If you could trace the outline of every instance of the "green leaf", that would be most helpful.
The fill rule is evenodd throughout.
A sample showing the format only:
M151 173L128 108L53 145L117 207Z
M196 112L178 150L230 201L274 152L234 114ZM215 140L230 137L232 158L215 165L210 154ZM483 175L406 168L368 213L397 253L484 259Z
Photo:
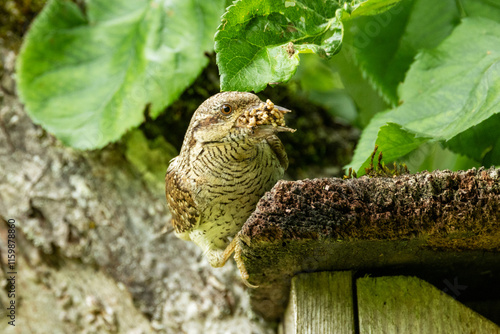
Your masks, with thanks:
M488 18L495 21L500 21L500 2L496 0L460 0L459 2L462 8L463 15L469 17L479 17Z
M293 80L298 82L302 91L306 93L309 100L318 104L326 108L331 115L344 119L351 123L356 119L357 114L355 106L350 96L346 93L340 76L338 72L334 67L331 62L311 54L305 54L301 56L301 61L296 74Z
M385 132L379 133L379 129L389 122L398 124L421 137L427 137L431 140L448 140L463 134L464 145L470 149L459 149L460 145L453 146L462 153L476 159L469 151L475 147L477 142L492 142L490 133L476 133L476 137L468 135L466 131L487 120L498 124L498 118L490 118L500 112L500 35L495 33L500 30L500 23L480 18L468 18L463 21L443 43L433 50L421 52L408 72L405 82L400 88L400 98L404 103L396 108L376 115L362 134L351 165L355 169L363 169L376 141ZM381 146L380 150L385 153L385 149L391 149L391 145ZM497 154L495 162L500 158Z
M271 0L239 0L229 7L223 17L215 37L215 50L217 54L217 62L221 75L221 89L225 91L230 90L248 91L252 90L257 92L265 88L267 84L274 84L288 81L295 72L299 62L299 53L315 53L325 57L330 57L339 51L342 38L342 25L336 12L345 1L328 0L324 1L306 0L275 1Z
M344 47L347 53L352 55L370 81L386 100L393 105L397 105L398 101L397 90L398 85L403 81L406 73L414 59L415 55L422 49L429 49L436 46L451 33L453 29L459 22L460 14L456 4L456 0L405 0L395 5L390 3L386 4L393 6L388 10L375 16L357 15L355 10L351 19L345 21L345 30ZM358 9L362 11L362 6Z
M418 148L405 156L398 159L398 161L404 162L412 173L426 170L428 171L448 169L453 170L466 170L475 167L480 167L479 163L463 155L458 154L446 148L439 142L426 142Z
M404 119L398 120L391 114L392 110L386 110L386 111L377 113L371 120L369 124L364 128L356 147L353 158L350 164L344 167L347 169L352 168L360 174L364 174L364 168L368 166L369 158L373 151L377 140L380 128L390 122L397 124L402 124ZM381 151L385 154L385 147L380 147L379 151ZM384 160L387 162L390 160L386 159Z
M362 16L372 16L380 14L385 12L393 7L398 4L402 0L380 0L378 1L367 1L358 5L355 9L351 14L350 19Z
M363 76L358 66L356 66L353 60L347 53L345 48L343 48L340 53L327 62L336 69L340 75L346 92L347 92L355 104L357 114L356 119L350 124L362 129L366 127L375 114L388 108L386 103Z
M379 152L382 147L383 156L385 161L393 161L415 150L421 145L429 140L429 137L420 137L416 134L410 131L403 129L400 125L393 123L388 123L381 127L377 137L376 144L379 148ZM366 162L369 162L368 158Z
M87 0L84 13L74 2L62 0L50 0L36 19L26 37L18 59L17 68L19 94L33 120L55 135L64 143L80 149L90 149L99 148L120 138L127 130L140 124L144 119L144 110L147 105L153 118L177 98L188 85L196 78L207 62L204 52L212 49L213 35L223 11L224 1L167 0Z
M314 53L324 58L329 58L340 51L343 34L342 20L351 18L347 11L352 11L352 17L378 14L393 7L399 0L326 0L322 1L305 0L276 1L272 0L239 0L227 9L215 37L215 49L221 77L221 90L259 91L270 85L288 81L294 74L299 63L299 53Z
M499 134L500 124L500 114L496 114L477 125L472 127L466 131L456 136L443 144L447 147L455 152L461 153L477 161L481 161L484 166L499 165L500 163L500 138Z

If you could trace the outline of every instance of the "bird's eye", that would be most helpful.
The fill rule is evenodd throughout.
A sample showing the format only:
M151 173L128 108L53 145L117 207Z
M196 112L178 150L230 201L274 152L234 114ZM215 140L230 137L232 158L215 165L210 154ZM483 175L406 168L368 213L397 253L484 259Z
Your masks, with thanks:
M232 106L228 104L225 104L221 106L220 111L223 115L227 115L231 114L233 110Z

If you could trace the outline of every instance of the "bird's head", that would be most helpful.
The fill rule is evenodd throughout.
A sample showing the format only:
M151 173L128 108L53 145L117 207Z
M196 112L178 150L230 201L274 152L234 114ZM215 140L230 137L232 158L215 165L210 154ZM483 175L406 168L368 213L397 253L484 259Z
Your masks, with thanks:
M295 131L285 126L283 115L290 110L275 105L269 100L265 103L260 100L255 94L244 92L223 92L211 97L202 103L193 116L189 128L191 132L191 140L195 140L200 143L223 142L234 140L247 136L251 136L257 138L264 138L280 131Z

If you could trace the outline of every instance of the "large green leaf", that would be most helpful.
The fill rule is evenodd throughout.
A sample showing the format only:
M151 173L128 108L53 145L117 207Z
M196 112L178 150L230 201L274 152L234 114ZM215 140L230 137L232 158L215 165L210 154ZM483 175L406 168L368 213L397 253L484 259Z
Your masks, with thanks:
M149 105L151 116L155 117L169 104L174 101L197 76L207 63L204 51L212 50L213 36L223 10L225 1L179 0L112 0L87 0L84 11L71 1L51 0L34 22L24 42L17 64L18 86L19 94L33 120L57 136L63 143L82 149L98 148L118 139L125 131L143 122L145 106Z
M223 17L215 37L215 50L217 54L217 61L221 75L221 90L259 91L265 88L268 83L287 82L295 72L299 62L298 52L313 52L329 58L339 50L342 38L342 25L337 11L345 1L328 0L324 1L306 0L297 1L253 0L239 0L229 7Z
M471 17L482 17L491 19L496 21L500 21L500 1L496 0L459 0L458 2L460 6L464 16Z
M500 28L500 23L483 18L468 18L463 21L443 43L433 50L421 52L407 74L406 80L400 88L399 95L404 104L396 108L376 115L363 133L355 153L351 167L358 169L365 167L378 137L391 134L378 129L390 122L404 126L400 131L410 131L416 135L416 140L426 137L432 140L445 141L464 134L461 144L453 146L460 152L476 159L469 151L477 147L477 142L491 142L491 134L475 132L475 136L465 135L475 126L484 126L485 122L498 122L498 117L491 118L500 111L500 35L496 33ZM380 150L393 150L398 143L394 141L385 141ZM494 159L490 160L500 162L500 155ZM460 145L467 147L459 150Z
M299 63L299 53L315 53L324 58L329 58L339 51L342 43L343 33L342 20L349 20L351 11L353 17L361 17L378 14L391 8L401 0L326 0L322 1L306 0L277 1L273 0L239 0L227 9L215 37L215 50L217 54L217 61L221 75L221 90L259 91L270 85L288 81L294 74Z
M345 22L345 30L344 47L348 54L352 55L370 81L386 100L393 105L397 105L398 101L397 90L398 85L403 81L406 73L414 59L415 55L422 49L429 49L436 46L451 33L452 29L459 23L460 14L456 4L456 0L403 0L391 9L373 16L359 15L352 15L352 19Z

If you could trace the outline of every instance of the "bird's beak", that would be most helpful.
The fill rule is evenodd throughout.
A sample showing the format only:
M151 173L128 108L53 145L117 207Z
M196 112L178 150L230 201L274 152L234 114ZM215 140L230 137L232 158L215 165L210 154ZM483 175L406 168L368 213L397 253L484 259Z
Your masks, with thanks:
M263 125L257 125L253 130L253 135L256 137L267 137L277 132L294 132L297 130L284 126Z
M274 107L277 109L283 114L291 112L292 111L288 109L280 106L275 105Z

